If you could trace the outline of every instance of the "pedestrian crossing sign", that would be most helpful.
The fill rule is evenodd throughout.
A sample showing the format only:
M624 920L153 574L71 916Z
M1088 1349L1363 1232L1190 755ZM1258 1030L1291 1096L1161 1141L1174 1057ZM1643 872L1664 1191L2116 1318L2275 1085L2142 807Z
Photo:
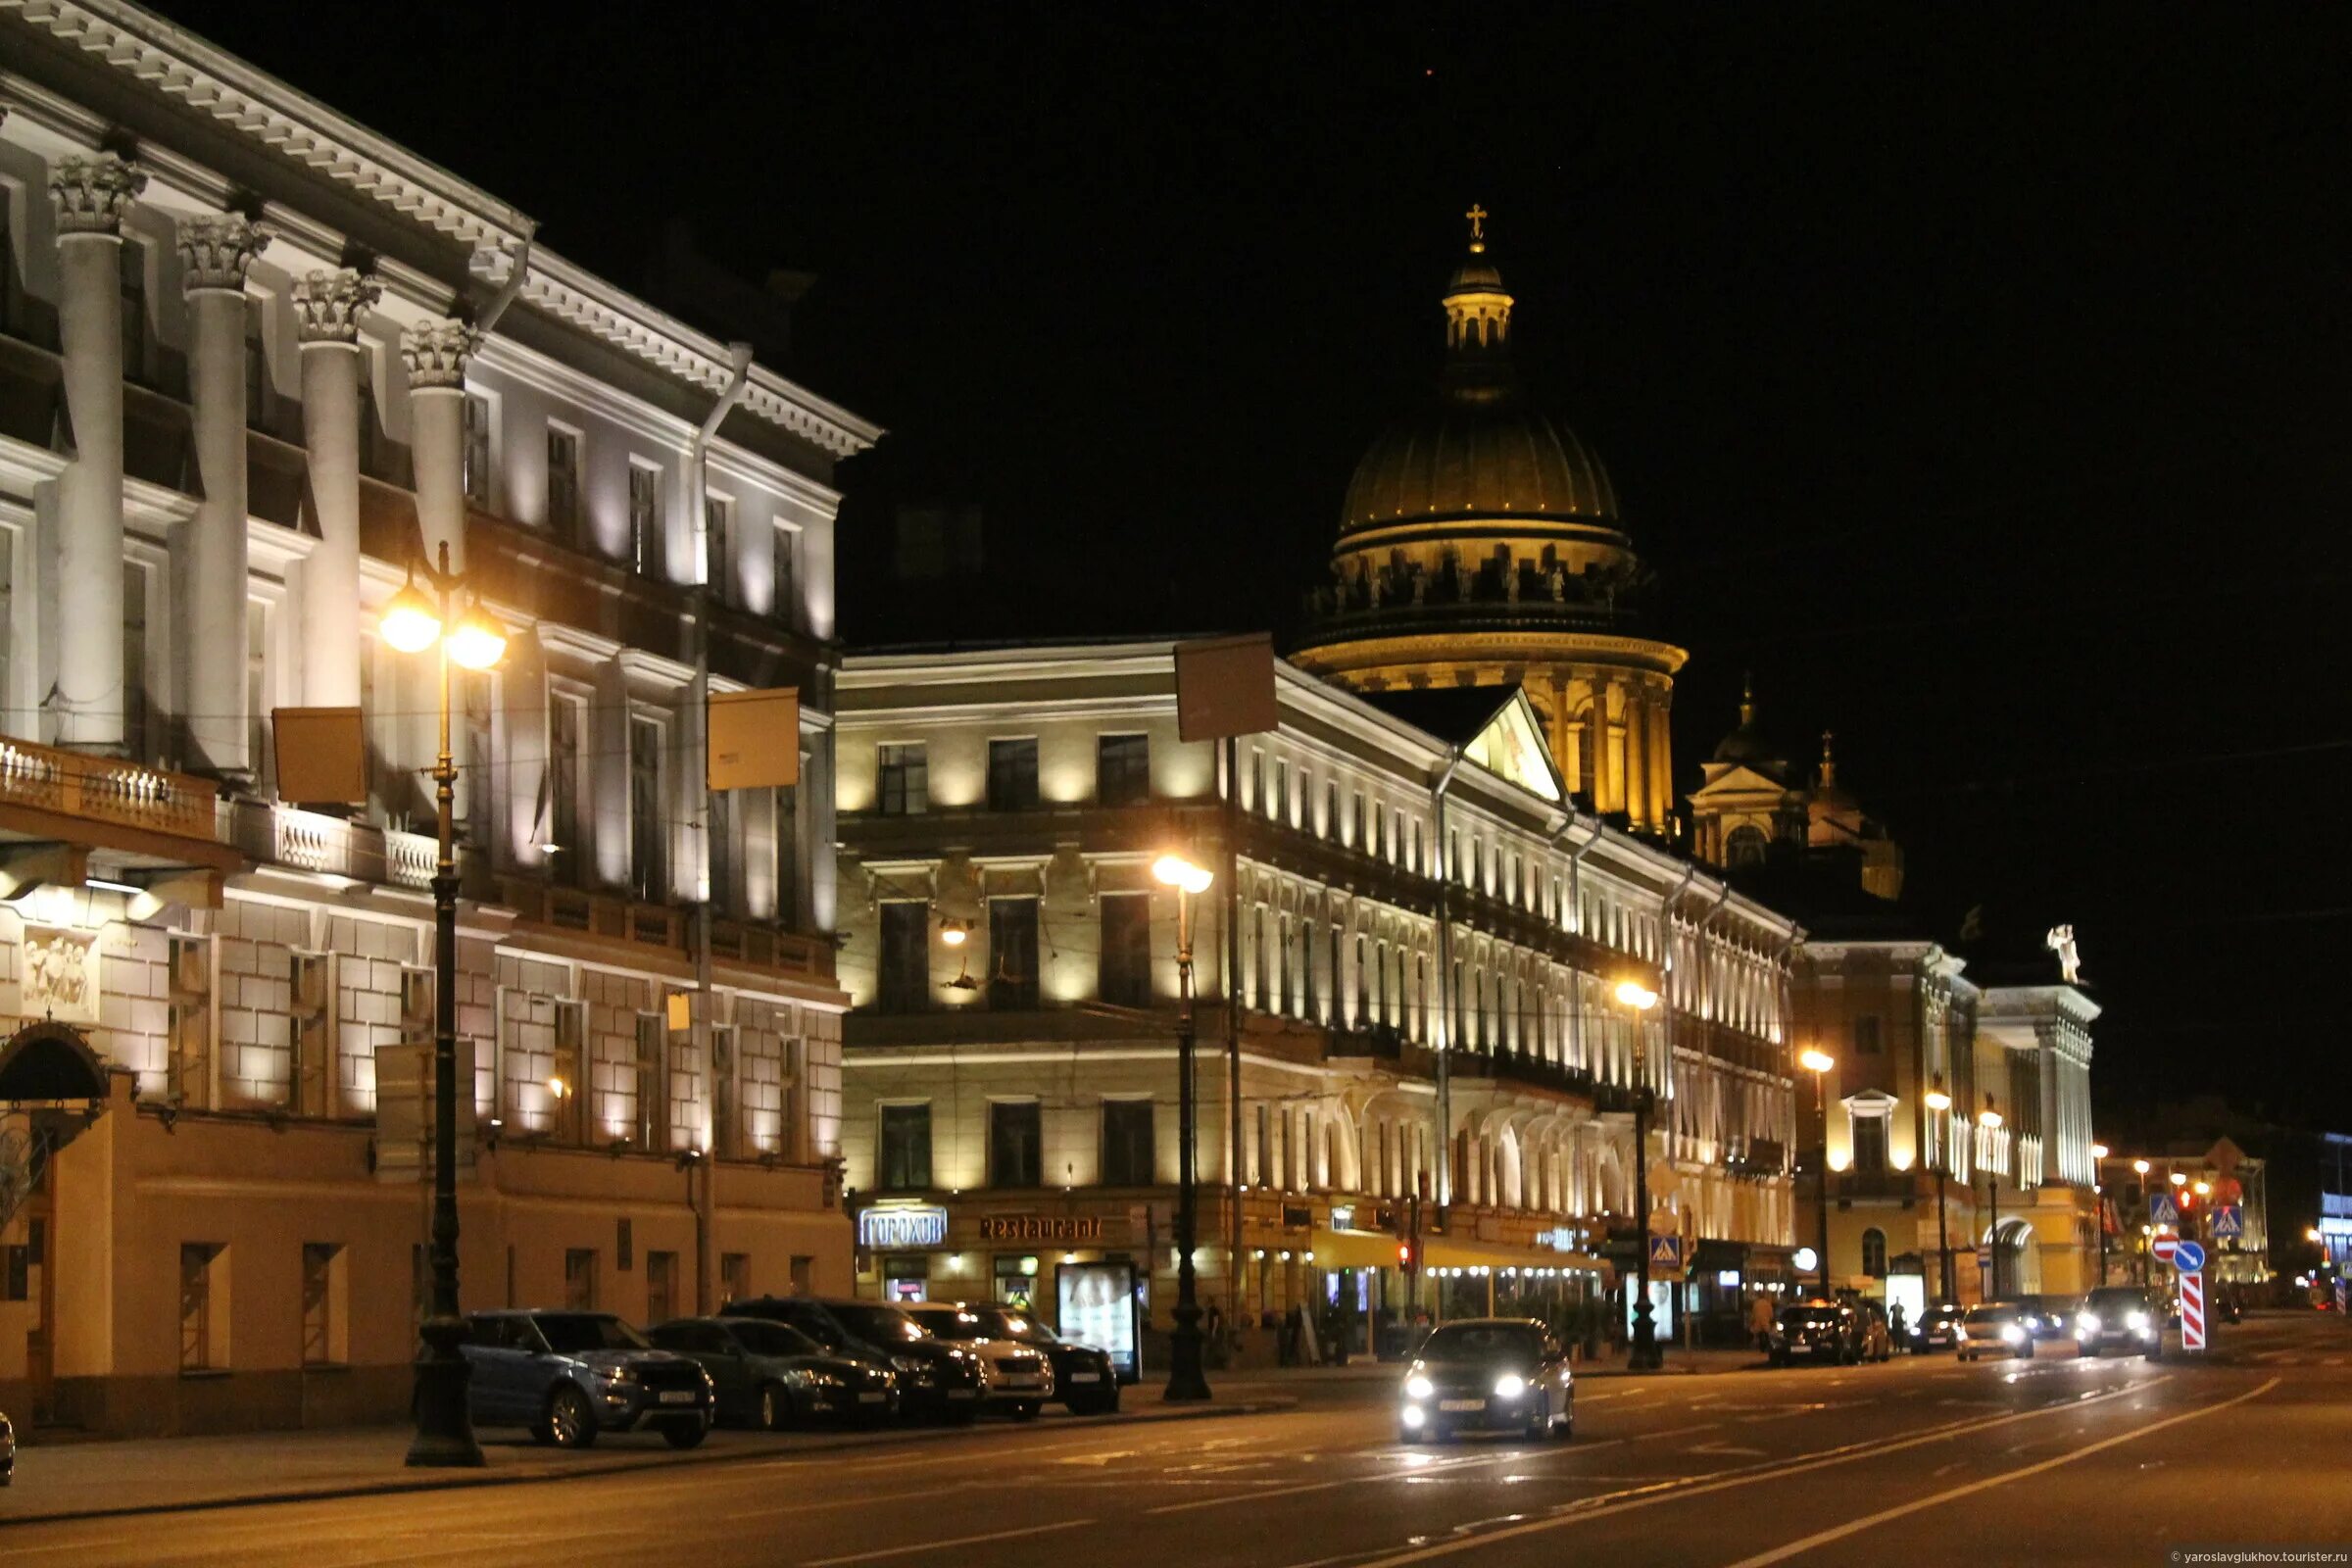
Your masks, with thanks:
M1649 1244L1649 1264L1654 1269L1680 1270L1682 1263L1682 1241L1678 1235L1652 1235Z
M2170 1226L2179 1224L2179 1211L2169 1193L2159 1192L2151 1195L2149 1199L2151 1222L2159 1226Z
M2212 1224L2212 1236L2217 1241L2241 1239L2243 1235L2242 1206L2233 1204L2220 1206L2215 1209Z

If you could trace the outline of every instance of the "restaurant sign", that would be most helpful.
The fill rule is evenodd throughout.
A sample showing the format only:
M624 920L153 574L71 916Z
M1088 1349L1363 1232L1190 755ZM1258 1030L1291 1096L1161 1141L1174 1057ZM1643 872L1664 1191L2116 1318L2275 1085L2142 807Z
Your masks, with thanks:
M985 1215L978 1218L979 1236L984 1241L1013 1241L1068 1244L1077 1243L1100 1243L1103 1238L1103 1221L1098 1216Z
M932 1248L946 1244L949 1212L939 1205L897 1205L860 1209L858 1218L858 1238L860 1248L885 1250Z

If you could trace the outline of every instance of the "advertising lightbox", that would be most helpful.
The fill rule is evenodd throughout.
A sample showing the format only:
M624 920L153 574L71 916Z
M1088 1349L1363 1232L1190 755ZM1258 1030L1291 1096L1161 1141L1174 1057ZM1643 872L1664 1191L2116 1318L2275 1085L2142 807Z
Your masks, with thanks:
M1119 1383L1132 1385L1140 1380L1141 1323L1134 1265L1126 1262L1062 1263L1056 1267L1057 1330L1063 1339L1102 1349L1109 1355Z

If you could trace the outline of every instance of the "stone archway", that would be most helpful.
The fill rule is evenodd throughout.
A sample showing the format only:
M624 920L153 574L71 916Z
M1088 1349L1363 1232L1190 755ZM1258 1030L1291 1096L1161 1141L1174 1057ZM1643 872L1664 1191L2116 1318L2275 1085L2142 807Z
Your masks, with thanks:
M1991 1277L1997 1279L2000 1297L2009 1298L2041 1294L2041 1281L2038 1237L2028 1220L2006 1217L1981 1241L1981 1245L1990 1250L1997 1262L1997 1273ZM1986 1288L1991 1289L1992 1279L1987 1279Z

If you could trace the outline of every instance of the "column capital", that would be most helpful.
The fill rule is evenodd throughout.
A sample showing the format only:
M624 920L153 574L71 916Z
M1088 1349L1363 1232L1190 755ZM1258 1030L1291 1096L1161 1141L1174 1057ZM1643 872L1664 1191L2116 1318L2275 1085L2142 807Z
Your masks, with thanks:
M177 224L176 244L184 267L183 287L190 294L203 290L243 291L249 266L258 252L273 237L270 228L237 214L186 218Z
M60 238L77 235L119 237L122 220L128 207L147 182L146 174L116 154L102 154L90 157L71 156L61 158L52 166L50 187L57 214Z
M317 344L357 346L360 315L379 299L382 287L378 280L354 269L311 271L295 281L291 296L297 317L299 341L306 346Z
M430 318L412 325L403 332L401 348L412 390L463 390L467 363L479 342L479 333L467 323L449 318Z

